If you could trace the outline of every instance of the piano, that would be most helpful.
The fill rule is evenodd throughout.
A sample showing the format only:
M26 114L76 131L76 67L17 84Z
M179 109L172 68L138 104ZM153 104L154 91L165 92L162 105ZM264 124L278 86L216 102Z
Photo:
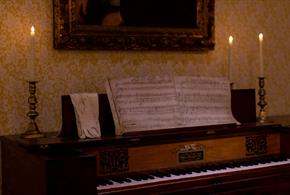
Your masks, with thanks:
M290 192L290 130L287 126L274 122L260 124L256 123L255 96L255 89L232 90L232 111L235 118L240 121L242 125L221 125L163 130L148 134L131 134L119 136L114 136L114 125L107 97L104 93L99 95L100 109L100 121L102 137L95 139L78 139L74 112L72 103L69 96L62 96L62 115L63 125L60 133L46 133L44 138L24 139L19 135L1 136L2 150L2 189L3 195L17 195L21 194L38 195L74 195L119 194L269 194L286 194Z

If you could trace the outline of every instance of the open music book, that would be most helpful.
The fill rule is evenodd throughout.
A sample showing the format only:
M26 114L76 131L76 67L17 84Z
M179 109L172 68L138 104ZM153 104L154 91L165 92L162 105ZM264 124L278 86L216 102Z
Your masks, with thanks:
M134 77L121 79L109 80L106 83L106 88L111 108L117 136L126 133L140 131L155 130L175 128L213 125L238 123L232 115L231 108L231 104L230 85L228 80L224 78L214 78L186 76L150 76L146 77Z

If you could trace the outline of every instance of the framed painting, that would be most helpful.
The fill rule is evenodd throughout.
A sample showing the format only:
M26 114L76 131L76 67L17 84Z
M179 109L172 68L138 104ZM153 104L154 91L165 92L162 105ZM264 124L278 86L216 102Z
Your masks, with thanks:
M54 49L77 50L145 50L200 51L213 50L215 45L214 38L214 0L53 0Z

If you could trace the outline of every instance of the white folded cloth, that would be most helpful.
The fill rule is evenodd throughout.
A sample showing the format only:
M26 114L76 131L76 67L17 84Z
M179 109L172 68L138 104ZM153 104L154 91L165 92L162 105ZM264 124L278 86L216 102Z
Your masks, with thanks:
M79 138L83 139L88 138L97 138L101 136L100 126L99 121L99 105L98 94L96 93L77 93L75 94L70 94L70 97L72 101L74 108Z

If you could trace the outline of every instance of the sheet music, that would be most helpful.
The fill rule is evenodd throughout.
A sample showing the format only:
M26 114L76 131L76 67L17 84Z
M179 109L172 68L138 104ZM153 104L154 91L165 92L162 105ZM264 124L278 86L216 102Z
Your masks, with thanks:
M165 128L171 128L176 126L176 112L178 104L176 97L173 77L168 76L147 77L129 78L118 80L111 80L107 86L107 93L110 93L109 98L111 98L111 106L114 106L115 114L112 115L119 118L115 120L115 126L117 126L116 134L120 135L124 132L151 130Z
M196 126L213 125L222 124L237 123L237 121L233 118L231 110L231 100L229 80L222 78L195 77L183 76L179 77L175 77L175 82L177 99L179 103L178 110L179 114L178 118L178 122L179 126Z
M117 135L121 135L125 132L129 132L151 130L164 129L182 127L210 125L219 124L234 123L238 122L232 117L230 101L230 86L228 80L221 78L193 77L187 76L153 76L151 77L137 77L115 80L111 80L107 82L106 87L113 115Z

